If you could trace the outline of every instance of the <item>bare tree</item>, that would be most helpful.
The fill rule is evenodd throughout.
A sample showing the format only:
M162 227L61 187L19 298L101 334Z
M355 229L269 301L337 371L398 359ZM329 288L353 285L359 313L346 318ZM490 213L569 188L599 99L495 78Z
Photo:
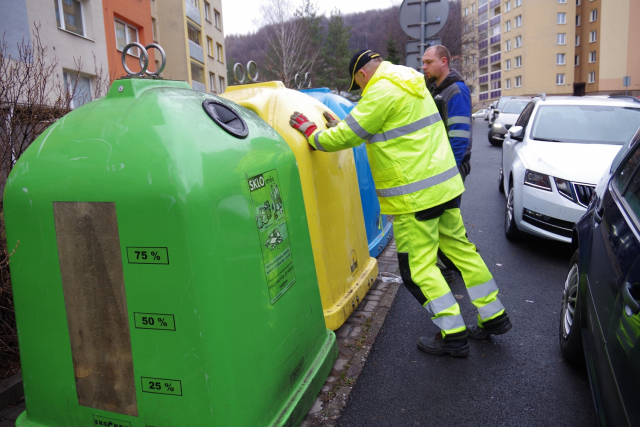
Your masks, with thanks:
M294 8L289 0L267 0L260 7L263 17L263 22L266 26L267 49L262 49L267 69L283 82L288 87L293 86L295 74L303 75L311 70L317 57L318 51L309 49L309 35L303 19L294 17Z

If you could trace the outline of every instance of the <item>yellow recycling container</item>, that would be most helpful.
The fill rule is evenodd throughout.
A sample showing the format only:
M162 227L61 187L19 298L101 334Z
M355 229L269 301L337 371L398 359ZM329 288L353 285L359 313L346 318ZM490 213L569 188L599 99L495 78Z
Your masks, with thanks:
M363 216L353 150L344 150L332 153L312 151L304 136L289 125L290 115L295 111L300 111L321 128L327 123L321 113L330 110L320 102L300 92L287 88L279 81L228 87L222 96L253 111L266 121L282 136L293 151L298 164L313 252L324 313L326 328L337 330L355 309L366 294L378 274L377 260L369 255L367 239Z

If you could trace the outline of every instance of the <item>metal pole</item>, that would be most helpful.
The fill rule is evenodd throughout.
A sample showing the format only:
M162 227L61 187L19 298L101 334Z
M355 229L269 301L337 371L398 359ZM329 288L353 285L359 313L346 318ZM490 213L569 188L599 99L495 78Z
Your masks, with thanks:
M420 44L421 42L420 49L420 62L425 52L426 36L426 27L427 23L426 10L426 6L427 0L421 0L421 33Z

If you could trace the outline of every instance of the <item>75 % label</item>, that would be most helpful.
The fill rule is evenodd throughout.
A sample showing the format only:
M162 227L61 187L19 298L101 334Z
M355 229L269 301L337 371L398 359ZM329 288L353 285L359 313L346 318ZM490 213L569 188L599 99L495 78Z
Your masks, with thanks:
M152 264L169 265L168 247L127 247L127 258L129 264Z

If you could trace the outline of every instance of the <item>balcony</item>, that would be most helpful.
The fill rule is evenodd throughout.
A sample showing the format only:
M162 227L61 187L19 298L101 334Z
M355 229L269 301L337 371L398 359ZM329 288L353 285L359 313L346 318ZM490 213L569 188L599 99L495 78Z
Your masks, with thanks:
M501 78L501 71L497 71L490 74L490 79L491 81L498 80Z
M500 24L500 15L498 15L490 19L490 26L492 27Z
M498 35L492 36L490 39L489 44L493 45L500 42L501 40L501 36L499 33Z
M488 9L488 5L486 3L483 5L478 7L478 15L479 15L487 11Z
M491 0L490 5L490 6L488 7L493 8L500 5L500 0Z
M490 56L490 63L492 63L499 62L501 59L501 55L500 53L496 53L496 54Z
M479 76L479 81L478 79L479 84L489 83L488 82L489 76L488 74L484 74L484 75Z
M492 99L495 98L500 98L501 96L501 91L500 89L498 90L494 90L490 92L490 96Z
M200 11L197 7L193 6L190 2L185 0L186 13L187 17L191 19L194 22L200 25L201 24Z
M489 98L489 94L488 92L484 92L479 94L479 99L480 101L487 100Z
M189 49L190 57L199 61L204 64L204 58L203 49L200 45L190 40L188 41L189 47Z
M480 68L484 67L488 65L488 58L486 57L479 59L479 66Z
M483 40L478 43L478 50L482 50L487 48L488 46L488 42L487 40Z
M484 23L478 25L478 32L480 32L484 31L488 29L488 22L485 21Z

